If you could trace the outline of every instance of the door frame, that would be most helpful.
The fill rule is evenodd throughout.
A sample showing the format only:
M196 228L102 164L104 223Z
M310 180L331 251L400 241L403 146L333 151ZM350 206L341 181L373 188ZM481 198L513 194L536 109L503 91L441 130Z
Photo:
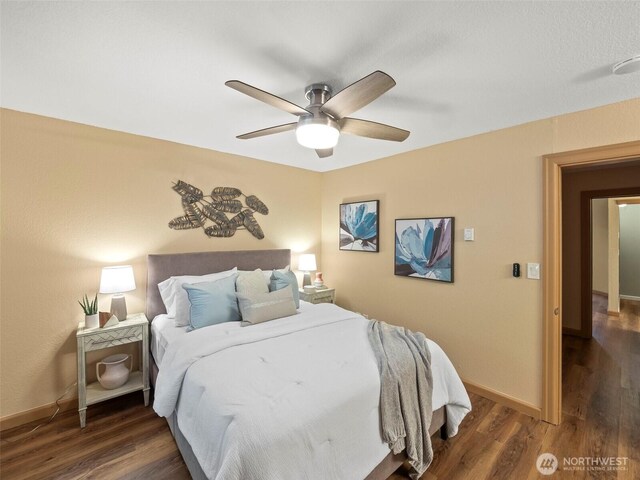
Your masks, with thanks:
M543 265L547 273L543 277L543 375L541 420L557 425L561 422L561 388L562 376L561 372L562 344L562 267L561 263L562 237L561 232L562 220L561 173L563 168L579 165L598 165L615 163L640 157L640 141L635 141L546 155L542 157L543 161Z

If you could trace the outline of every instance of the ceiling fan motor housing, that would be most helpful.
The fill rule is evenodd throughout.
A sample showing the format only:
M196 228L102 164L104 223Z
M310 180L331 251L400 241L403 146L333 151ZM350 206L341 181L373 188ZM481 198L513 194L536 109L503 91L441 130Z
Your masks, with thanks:
M338 122L332 116L321 110L322 105L332 97L332 88L325 84L318 83L307 86L305 90L305 95L310 103L305 109L311 113L311 115L303 115L299 117L298 126L313 124L331 127L339 131L340 129Z
M305 125L320 125L330 127L335 129L339 131L340 129L339 124L329 116L321 112L316 116L308 116L300 117L298 121L298 127Z
M323 105L332 95L332 91L331 87L325 84L318 83L312 84L306 87L305 92L305 96L310 102L309 107L319 107Z

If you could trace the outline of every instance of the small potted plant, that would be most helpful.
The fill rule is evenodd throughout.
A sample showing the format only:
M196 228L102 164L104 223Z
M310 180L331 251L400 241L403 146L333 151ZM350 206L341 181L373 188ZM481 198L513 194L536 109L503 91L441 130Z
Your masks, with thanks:
M97 293L92 301L90 301L85 293L83 300L78 302L82 308L85 314L85 328L90 329L99 327L99 319L98 308Z

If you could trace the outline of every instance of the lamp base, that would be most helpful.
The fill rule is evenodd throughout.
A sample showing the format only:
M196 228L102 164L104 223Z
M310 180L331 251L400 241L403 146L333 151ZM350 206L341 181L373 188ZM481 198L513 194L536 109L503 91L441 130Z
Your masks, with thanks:
M311 278L310 273L309 271L305 271L304 274L302 287L311 285Z
M113 295L112 297L110 313L118 318L119 321L122 321L126 319L127 315L126 301L124 295L120 294L121 295Z

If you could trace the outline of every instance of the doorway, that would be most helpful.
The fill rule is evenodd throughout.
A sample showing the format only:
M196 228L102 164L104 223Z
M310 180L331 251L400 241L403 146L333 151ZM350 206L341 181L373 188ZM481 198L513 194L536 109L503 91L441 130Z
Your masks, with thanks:
M600 167L640 159L640 141L620 144L549 155L543 157L544 188L543 197L543 260L546 273L543 277L543 395L541 419L553 424L559 424L561 417L561 402L562 376L561 372L563 301L563 262L562 249L563 217L562 212L563 198L562 171L572 167Z
M588 338L592 337L594 316L597 311L609 316L620 317L621 301L640 302L640 196L627 196L628 189L608 191L609 196L603 197L596 196L601 192L594 192L589 204L584 203L581 208L590 208L590 212L580 212L584 218L588 213L590 217L590 257L581 259L584 266L589 260L591 268L591 285L586 284L588 279L583 277L584 284L582 290L584 310L582 317L581 336ZM588 301L592 304L591 311L586 310ZM586 250L582 252L583 257L588 254ZM573 332L568 332L563 329L563 333L576 334ZM587 233L585 228L582 235Z
M564 318L563 323L563 333L580 336L586 338L591 338L593 327L593 296L594 290L602 294L606 294L607 302L606 312L615 316L619 314L619 276L618 239L620 230L619 225L618 205L615 199L640 195L640 164L640 160L627 163L628 167L611 168L606 171L611 175L607 177L602 176L603 169L585 170L581 179L585 178L584 173L594 174L600 177L597 183L605 184L623 178L627 175L637 173L637 177L630 179L638 186L580 191L580 241L580 298L579 329L574 329ZM598 283L598 288L594 288L594 231L595 223L594 213L601 209L594 209L594 204L604 199L605 216L607 223L605 227L608 236L607 243L615 243L615 248L606 251L607 258L605 262L607 285L603 284L602 280ZM575 244L568 244L563 238L563 252L571 248L575 248ZM565 302L573 300L563 290L563 295ZM572 213L563 208L563 216ZM567 281L574 281L578 276L571 276ZM563 280L563 288L565 290L568 282ZM569 180L574 181L575 177Z

